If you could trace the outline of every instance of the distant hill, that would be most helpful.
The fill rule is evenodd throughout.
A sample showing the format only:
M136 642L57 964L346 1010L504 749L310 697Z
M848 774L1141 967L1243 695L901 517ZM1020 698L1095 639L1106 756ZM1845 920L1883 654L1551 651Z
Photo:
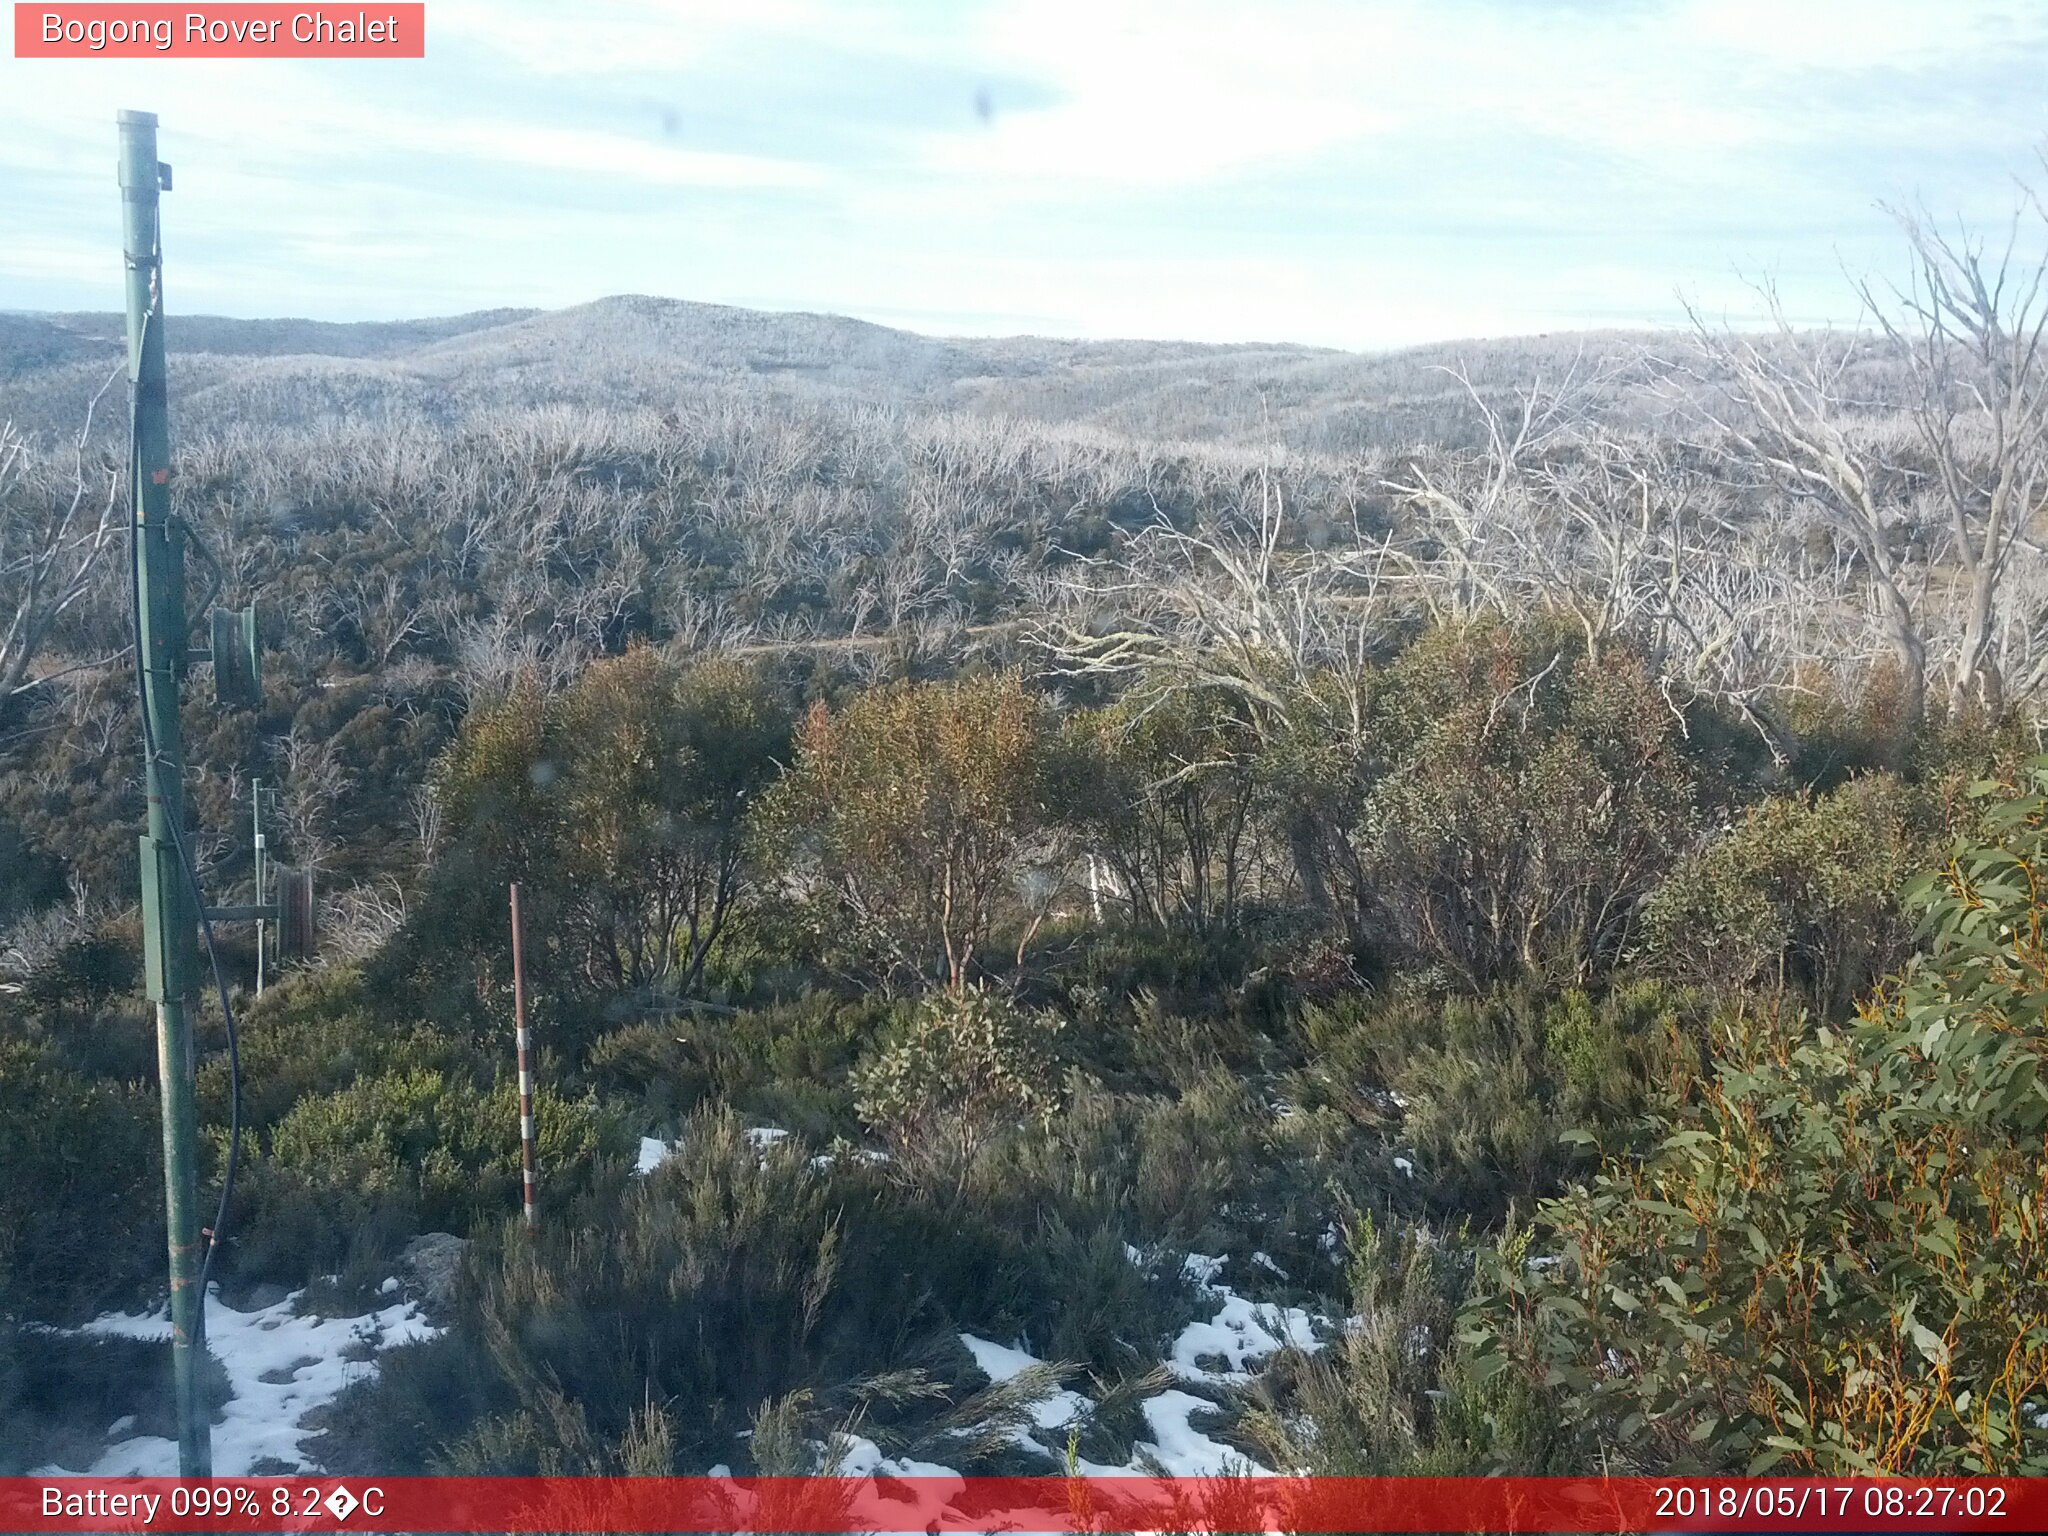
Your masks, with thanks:
M1369 355L1291 344L1208 345L1182 342L930 337L840 316L767 312L641 296L617 296L557 311L502 309L436 319L348 324L293 319L249 320L171 314L166 329L180 431L220 424L296 424L330 415L459 420L499 406L674 407L710 392L905 408L983 412L1154 438L1286 443L1336 451L1437 439L1470 429L1461 385L1438 365L1460 360L1488 390L1566 366L1575 352L1629 353L1645 338L1610 332L1465 343ZM62 430L120 352L121 317L109 314L0 314L0 414L34 430Z
M312 355L342 357L384 357L401 355L452 337L522 321L540 312L528 309L497 309L444 318L388 322L327 322L299 319L254 319L172 314L166 326L166 345L171 352L247 356ZM66 338L75 346L119 349L125 336L125 320L121 314L92 312L43 315L0 314L0 368L5 366L15 346L9 325L19 326L24 347L41 331Z

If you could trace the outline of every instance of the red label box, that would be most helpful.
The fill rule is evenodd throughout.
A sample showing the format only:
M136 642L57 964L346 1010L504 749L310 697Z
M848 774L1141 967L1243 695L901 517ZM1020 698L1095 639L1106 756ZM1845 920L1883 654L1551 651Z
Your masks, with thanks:
M187 5L24 3L14 4L14 55L23 58L421 58L425 55L425 4L372 2L358 7L245 3Z

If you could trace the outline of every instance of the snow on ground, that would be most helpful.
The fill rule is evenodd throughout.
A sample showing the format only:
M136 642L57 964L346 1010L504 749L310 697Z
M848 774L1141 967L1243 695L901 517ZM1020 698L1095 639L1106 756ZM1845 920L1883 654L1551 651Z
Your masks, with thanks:
M840 1440L844 1455L837 1475L852 1477L881 1476L899 1478L951 1479L960 1483L960 1489L964 1490L964 1478L956 1470L936 1463L907 1458L892 1458L885 1455L873 1441L859 1435L842 1435ZM927 1492L937 1495L941 1490L936 1487ZM947 1497L957 1490L945 1489Z
M960 1339L974 1357L977 1365L992 1381L999 1384L1009 1380L1024 1370L1041 1363L1028 1352L962 1333ZM1033 1420L1039 1429L1052 1430L1064 1428L1093 1408L1091 1400L1071 1390L1063 1389L1033 1404ZM1045 1449L1027 1434L1020 1432L1019 1441L1033 1449Z
M333 1401L345 1387L376 1374L375 1351L430 1337L441 1331L426 1321L415 1303L400 1301L360 1317L338 1318L295 1314L299 1291L275 1305L247 1313L235 1311L210 1294L206 1317L207 1346L227 1373L231 1394L211 1432L215 1475L245 1475L265 1460L302 1471L315 1469L300 1451L300 1442L322 1432L301 1427L308 1413ZM177 1444L166 1437L141 1436L117 1440L85 1473L100 1476L175 1476L178 1469ZM167 1339L170 1328L165 1314L107 1314L77 1330L82 1333L148 1339ZM123 1419L109 1431L117 1434L133 1423ZM45 1467L52 1475L67 1469Z
M673 1155L674 1144L655 1137L642 1136L640 1140L635 1171L644 1175L659 1167ZM747 1128L743 1134L756 1149L765 1151L787 1137L790 1132L779 1127L764 1126ZM829 1159L812 1158L813 1166L821 1162L829 1163Z
M1269 1476L1273 1473L1239 1451L1218 1442L1192 1427L1191 1416L1200 1411L1214 1411L1215 1404L1176 1389L1145 1400L1141 1406L1154 1440L1137 1448L1141 1454L1149 1449L1170 1475L1181 1477L1217 1476L1229 1473Z
M1220 1257L1189 1253L1183 1263L1183 1275L1217 1307L1211 1317L1188 1324L1173 1343L1167 1363L1175 1375L1188 1382L1212 1386L1240 1385L1251 1380L1254 1368L1288 1345L1311 1352L1323 1347L1316 1329L1317 1319L1299 1307L1262 1307L1217 1281L1227 1261ZM1077 1470L1091 1476L1144 1472L1155 1459L1171 1476L1218 1476L1231 1472L1270 1475L1269 1470L1192 1426L1195 1415L1216 1410L1213 1402L1177 1388L1144 1399L1140 1406L1152 1438L1135 1446L1132 1462L1119 1468L1082 1461ZM1005 1382L1039 1361L1025 1350L962 1333L959 1338L993 1382ZM1034 1418L1041 1429L1059 1429L1082 1417L1095 1406L1083 1395L1065 1389L1037 1406ZM1047 1448L1020 1429L1018 1443L1049 1455ZM1143 1268L1146 1255L1127 1244L1127 1257ZM1224 1360L1223 1369L1203 1362Z
M1193 1414L1215 1410L1215 1403L1174 1388L1145 1400L1140 1406L1153 1439L1136 1443L1131 1462L1121 1465L1099 1464L1077 1456L1075 1470L1084 1477L1149 1474L1155 1461L1175 1476L1209 1476L1234 1471L1258 1474L1267 1471L1242 1454L1196 1430L1190 1422ZM1041 1362L1026 1351L962 1333L960 1338L985 1374L1000 1383ZM1041 1429L1062 1429L1093 1410L1093 1401L1078 1393L1064 1389L1034 1405L1034 1419ZM1020 1429L1016 1441L1027 1449L1064 1459Z
M1211 1319L1190 1323L1176 1339L1167 1364L1183 1380L1214 1385L1237 1385L1250 1381L1254 1366L1289 1345L1311 1353L1321 1347L1311 1314L1297 1307L1262 1307L1216 1281L1226 1261L1221 1258L1190 1253L1183 1266L1187 1278L1219 1305ZM1227 1363L1221 1368L1203 1363L1219 1359Z

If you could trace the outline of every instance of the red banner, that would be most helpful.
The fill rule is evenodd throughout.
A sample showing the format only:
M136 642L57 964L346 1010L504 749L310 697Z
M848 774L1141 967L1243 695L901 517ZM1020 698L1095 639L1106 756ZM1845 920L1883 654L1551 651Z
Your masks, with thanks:
M199 5L22 3L14 4L14 51L16 58L296 57L421 58L425 55L424 3L379 3L360 9L245 3Z
M635 1479L231 1478L207 1479L53 1477L0 1479L0 1531L15 1532L767 1532L1110 1531L1501 1532L2027 1531L2048 1529L2048 1479L1564 1478L956 1478L657 1478Z

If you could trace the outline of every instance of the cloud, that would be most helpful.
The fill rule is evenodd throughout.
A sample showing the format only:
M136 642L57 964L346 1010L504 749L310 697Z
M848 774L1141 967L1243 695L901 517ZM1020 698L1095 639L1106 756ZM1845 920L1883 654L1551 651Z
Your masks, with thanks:
M419 156L444 156L494 162L504 167L572 173L580 176L659 185L716 188L794 188L820 185L825 178L818 167L771 157L674 147L613 132L532 125L512 121L475 118L438 121L417 117L401 121L388 118L378 123L371 137L384 148Z
M830 7L798 0L607 0L603 7L565 6L557 0L434 0L427 15L430 49L448 43L470 46L496 55L527 73L545 78L651 74L691 69L713 56L733 38L763 32L812 32L831 26Z
M115 107L149 106L164 115L165 156L179 163L180 294L246 312L390 313L504 302L561 303L629 290L975 328L1371 343L1674 315L1676 287L1716 300L1733 269L1778 270L1800 312L1830 312L1846 265L1864 271L1892 248L1878 197L1996 217L2043 129L2048 8L1912 0L1214 0L707 0L572 7L532 0L435 0L426 61L0 61L0 201L14 217L0 256L0 304L105 304L105 282L79 256L109 244L118 219L110 172Z

